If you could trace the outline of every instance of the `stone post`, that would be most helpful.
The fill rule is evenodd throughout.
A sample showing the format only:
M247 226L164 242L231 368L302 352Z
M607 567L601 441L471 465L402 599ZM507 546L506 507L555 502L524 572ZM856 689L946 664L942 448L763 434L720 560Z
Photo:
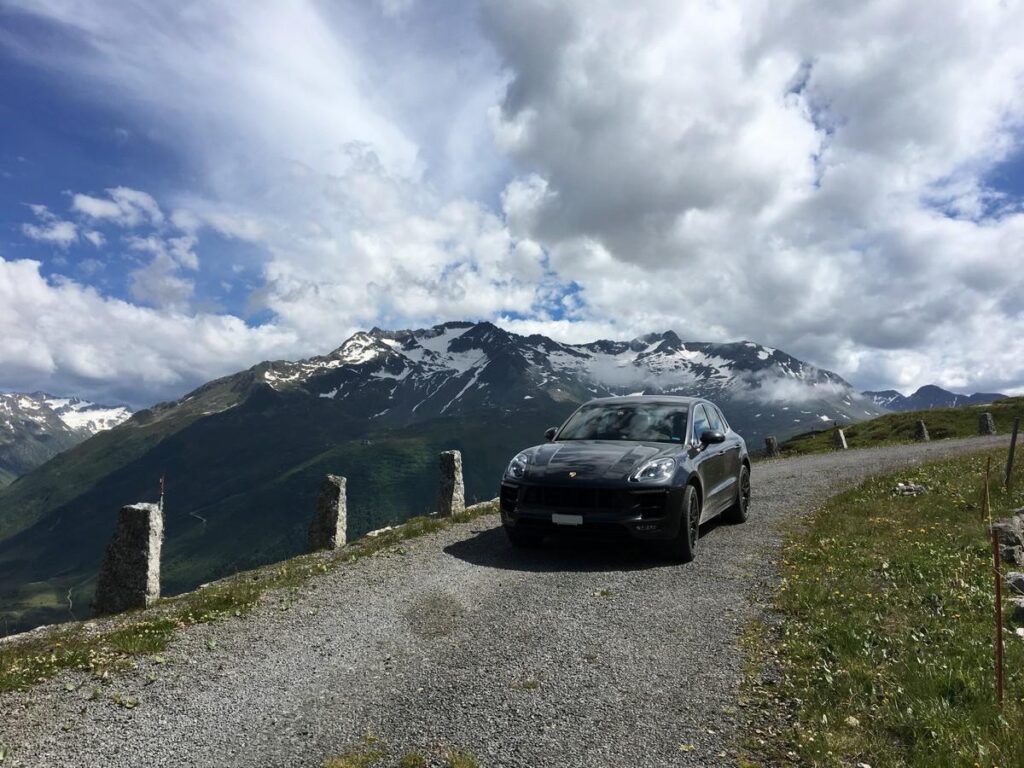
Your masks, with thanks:
M439 490L437 504L438 515L444 517L463 512L465 508L465 497L462 468L462 460L461 453L455 450L440 452L439 459Z
M97 615L118 613L128 610L148 607L160 597L160 561L163 533L163 517L158 504L140 503L120 508L114 535L108 545L104 561L99 572L93 606Z
M770 458L774 458L780 455L777 438L773 436L766 436L765 441L766 455Z
M978 435L992 435L996 434L993 416L990 412L986 412L979 415L979 422Z
M322 482L314 515L309 528L308 537L308 547L310 552L326 549L334 549L344 546L347 541L347 514L346 477L327 474Z
M925 423L923 420L917 420L915 428L915 440L924 442L931 440Z
M833 433L833 445L836 450L846 450L848 447L845 435L843 429L837 427Z

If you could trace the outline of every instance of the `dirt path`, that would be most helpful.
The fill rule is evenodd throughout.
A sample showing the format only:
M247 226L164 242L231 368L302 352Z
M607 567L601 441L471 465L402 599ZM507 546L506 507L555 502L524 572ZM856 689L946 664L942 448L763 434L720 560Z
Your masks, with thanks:
M708 525L702 532L697 561L685 566L668 565L648 550L554 542L534 553L510 550L494 516L407 543L402 552L364 559L312 581L287 608L275 601L245 619L187 629L164 654L166 665L142 658L133 672L117 677L98 701L88 697L96 684L81 673L66 674L27 693L0 695L0 744L10 751L4 766L319 766L326 758L358 747L366 732L379 737L389 756L378 765L393 765L412 750L438 761L449 749L470 752L482 766L734 766L729 753L742 657L735 640L743 625L756 615L772 576L771 560L780 541L777 522L805 512L829 494L874 472L1006 442L998 437L835 453L757 464L753 471L754 497L750 521L743 526ZM111 701L113 691L139 702L129 710Z

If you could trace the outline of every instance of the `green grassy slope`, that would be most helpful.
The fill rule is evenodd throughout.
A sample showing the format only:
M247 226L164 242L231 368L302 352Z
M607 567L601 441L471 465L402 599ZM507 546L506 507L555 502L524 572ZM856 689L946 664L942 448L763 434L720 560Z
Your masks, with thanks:
M978 418L980 413L991 412L998 432L1007 434L1012 428L1013 420L1018 417L1024 418L1024 397L1015 397L980 406L936 409L890 414L855 424L843 426L849 448L856 448L914 441L916 421L924 420L932 440L975 436L978 432ZM799 455L832 450L831 433L829 429L800 434L787 440L781 447L783 455ZM760 450L763 446L750 446Z
M1005 626L1006 705L1001 712L995 703L992 553L987 518L982 514L980 498L987 456L1000 467L1007 453L1002 449L916 467L870 480L828 501L787 538L781 557L781 581L772 598L779 621L752 627L748 647L756 662L746 682L757 736L748 728L751 760L739 764L834 768L857 765L950 768L961 766L1024 766L1024 647L1010 619ZM1005 492L998 472L990 484L992 518L1004 517L1024 503L1024 471L1016 471L1012 493ZM919 497L894 496L891 489L902 479L925 485L929 492Z

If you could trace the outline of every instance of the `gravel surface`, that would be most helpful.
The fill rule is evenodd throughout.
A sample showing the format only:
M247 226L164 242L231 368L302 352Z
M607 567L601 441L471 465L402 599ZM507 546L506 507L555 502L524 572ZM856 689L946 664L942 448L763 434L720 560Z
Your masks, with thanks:
M81 673L67 673L26 693L0 695L0 743L11 766L316 766L359 745L367 732L381 738L392 766L407 752L418 751L438 766L449 749L472 753L481 766L734 766L737 691L744 661L736 637L767 599L780 537L779 522L806 512L830 494L872 473L1006 442L998 437L850 451L755 464L751 516L744 526L705 525L695 563L670 566L647 549L555 541L534 552L511 551L494 516L405 543L403 551L361 560L313 580L291 602L272 601L247 618L183 630L164 654L166 665L145 659L107 683L101 699L88 699L96 683ZM129 710L112 701L114 691L139 702ZM67 692L68 681L82 686Z

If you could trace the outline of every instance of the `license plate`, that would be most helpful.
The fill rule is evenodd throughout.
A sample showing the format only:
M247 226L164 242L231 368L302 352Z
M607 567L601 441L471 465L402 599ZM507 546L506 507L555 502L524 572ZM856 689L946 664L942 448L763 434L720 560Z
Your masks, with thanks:
M572 515L553 513L552 516L552 523L560 525L579 526L583 524L583 519L582 515Z

